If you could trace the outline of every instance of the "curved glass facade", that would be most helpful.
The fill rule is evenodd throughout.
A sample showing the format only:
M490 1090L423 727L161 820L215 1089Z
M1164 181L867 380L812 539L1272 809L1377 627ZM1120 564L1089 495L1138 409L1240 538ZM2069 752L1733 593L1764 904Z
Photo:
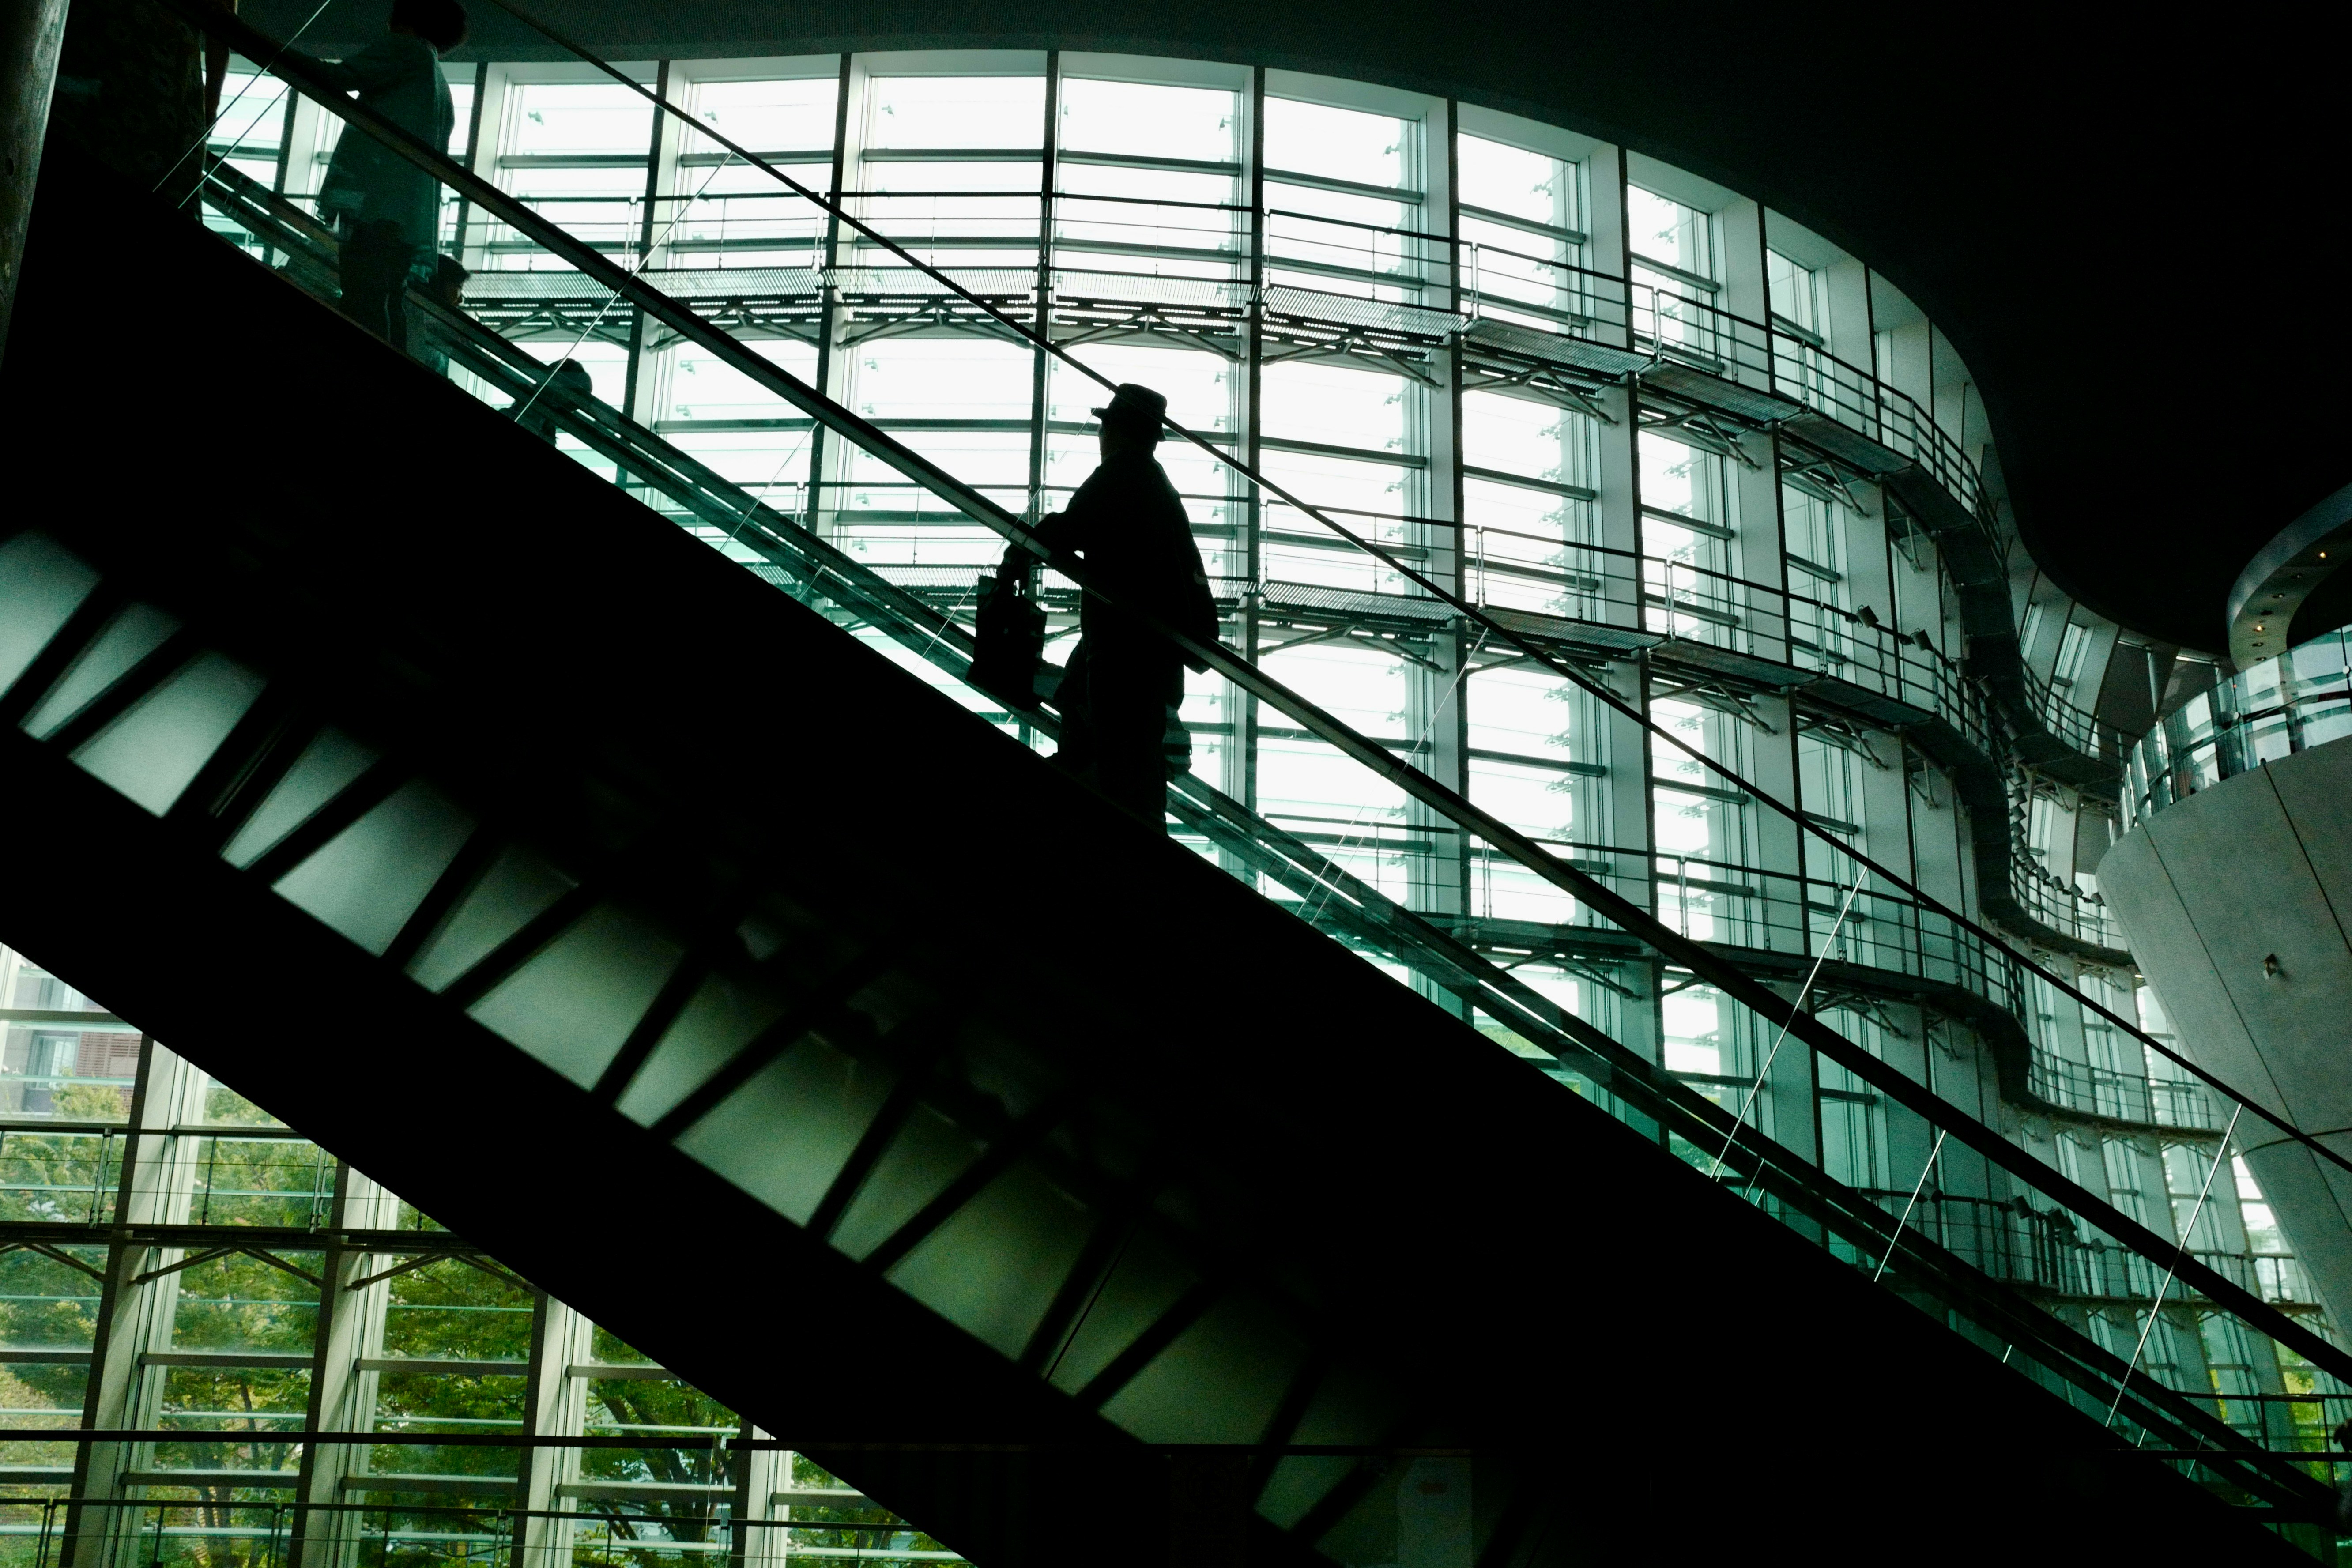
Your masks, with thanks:
M1733 191L1572 131L1370 84L1206 62L1077 54L932 53L631 62L626 70L1108 377L1160 388L1175 419L1380 548L1367 552L1194 447L1163 447L1224 612L1223 640L1254 664L1677 930L1790 986L1816 954L1831 962L1809 999L1846 1037L1999 1125L2098 1197L2159 1228L2211 1170L2224 1118L2185 1074L1901 888L1853 876L1841 844L1864 851L1935 898L2041 945L2095 1000L2156 1028L2095 893L2120 739L2107 697L2134 678L2115 630L2048 590L2014 545L1979 399L1949 342L1867 264ZM1092 468L1095 384L893 254L587 66L492 61L449 70L460 113L452 150L483 175L1017 514L1052 511ZM1192 679L1182 713L1195 773L1318 853L1872 1196L1965 1231L2012 1201L1983 1163L1936 1156L1920 1127L1834 1063L1759 1035L1758 1018L1688 974L1606 942L1589 910L1213 674ZM453 195L443 247L468 268L465 310L534 355L584 364L598 399L929 607L963 620L1003 541L727 363ZM226 110L215 145L245 175L300 204L314 194L340 122L257 78ZM2305 1310L2242 1171L2241 1195L2179 1241ZM2052 1292L2101 1341L2129 1352L2152 1284L2081 1262ZM2293 1370L2200 1342L2187 1310L2156 1351L2179 1376L2277 1394ZM1657 725L1802 813L1802 831L1493 631L1498 625L1593 677ZM1049 581L1057 661L1076 633L1075 592ZM637 479L567 430L551 437L625 486ZM1991 675L1984 594L2016 646ZM1485 619L1454 616L1397 563L1477 607ZM687 525L749 564L755 553L706 517ZM501 407L511 391L457 365L451 375ZM948 689L920 658L872 635L868 643ZM1199 971L1245 961L1203 941Z
M2126 828L2189 795L2280 758L2352 735L2352 632L2341 629L2321 635L2284 653L2221 680L2170 712L2137 743L2132 753L2122 800Z
M623 69L1102 373L1165 391L1172 417L1515 631L1594 672L1658 724L1805 813L1803 834L1544 667L1439 608L1400 574L1192 447L1163 447L1227 616L1223 638L1261 668L1686 933L1768 963L1830 947L1888 1040L1937 1038L1997 1096L1979 1030L1919 1003L1919 981L1948 985L2015 1017L2032 1046L2032 1112L2178 1133L2210 1120L2112 1028L1895 889L1853 882L1832 840L1858 847L1944 900L2068 956L2080 982L2131 1016L2132 984L2087 868L2107 838L2105 785L2122 742L2097 709L2117 634L2042 584L2007 529L1980 401L1950 343L1867 264L1733 191L1573 131L1373 84L1200 61L1061 52L948 51L631 62ZM1015 512L1051 511L1092 468L1094 383L588 65L494 62L447 68L459 111L453 154ZM467 310L540 355L582 361L604 401L938 609L961 616L1003 542L687 341L678 341L453 195L443 245L469 268ZM1698 1082L1746 1090L1757 1073L1746 1023L1700 985L1655 992L1591 952L1574 901L1213 676L1194 678L1183 712L1195 773L1384 893L1434 917L1551 996ZM263 78L224 113L217 144L243 171L299 200L315 188L339 122ZM2018 637L2014 698L1979 674L1963 623L1990 562ZM1759 1112L1802 1145L1846 1112L1822 1079L1765 1085ZM1062 595L1051 659L1075 637L1074 598Z

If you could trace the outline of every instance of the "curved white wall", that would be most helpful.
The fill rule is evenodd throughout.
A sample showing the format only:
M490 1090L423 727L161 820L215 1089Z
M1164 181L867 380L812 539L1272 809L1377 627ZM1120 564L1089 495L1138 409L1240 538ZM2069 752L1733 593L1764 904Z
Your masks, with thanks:
M2352 743L2340 741L2296 753L2215 784L2145 819L2111 848L2098 868L2102 893L2126 930L2129 946L2178 1028L2184 1047L2201 1066L2352 1159ZM2270 1130L2241 1121L2238 1139L2290 1242L2309 1268L2335 1322L2352 1322L2352 1174L2327 1165Z

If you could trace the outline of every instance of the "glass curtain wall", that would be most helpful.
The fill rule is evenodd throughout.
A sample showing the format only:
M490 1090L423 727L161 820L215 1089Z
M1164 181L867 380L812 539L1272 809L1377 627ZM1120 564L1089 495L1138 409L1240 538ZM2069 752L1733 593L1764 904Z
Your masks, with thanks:
M305 1542L345 1542L335 1561L688 1568L703 1562L856 1558L894 1568L961 1561L957 1554L767 1438L737 1414L506 1269L239 1094L178 1058L16 952L0 947L0 998L9 1002L0 1111L0 1558L24 1567L61 1563L251 1568L294 1560ZM68 1434L87 1428L142 1433L136 1442L86 1443ZM25 1012L52 1016L48 1028L26 1028ZM330 1242L357 1233L365 1254Z
M1956 900L1971 884L1970 834L1950 778L1893 732L1786 694L1805 681L1880 681L1898 629L1929 671L1954 643L1955 591L1935 545L1878 487L1675 389L1669 372L1809 400L1832 343L1832 273L1768 243L1754 212L1574 134L1385 88L1234 66L1072 52L891 54L635 62L623 68L686 109L683 123L580 67L492 62L455 70L456 152L484 176L699 309L754 353L822 389L1019 514L1056 510L1093 468L1098 385L751 167L713 135L744 145L1112 378L1162 390L1176 418L1447 591L1531 626L1676 736ZM1442 612L1424 587L1186 443L1161 448L1225 615L1223 637L1283 681L1693 936L1757 955L1826 952L1862 970L1917 971L1925 945L1875 889L1839 913L1848 873L1747 796L1495 633ZM1194 771L1620 1038L1755 1110L1774 1135L1877 1174L1894 1136L1837 1096L1861 1092L1737 1034L1711 990L1601 944L1578 902L1210 676L1192 677L1181 715ZM960 619L1003 542L812 424L717 355L601 295L512 231L451 199L444 247L470 269L465 305L550 365L577 360L600 400ZM2203 1099L2170 1068L2098 1045L2079 1007L2052 992L2018 1006L2051 1106L2147 1127L2202 1127ZM256 77L234 83L216 152L246 175L312 203L338 122ZM1957 1019L1835 999L1887 1051L1945 1041L1941 1077L1996 1099L1990 1053ZM1869 343L1886 388L1935 401L1936 344L1925 322L1873 326L1868 309L1838 340ZM10 1047L23 1110L39 1111L72 1047L37 1030ZM1613 381L1513 358L1512 334L1626 356ZM2092 638L2027 626L2059 680L2094 682ZM1753 375L1723 323L1743 313L1773 331L1773 375ZM1076 628L1065 596L1047 656L1059 661ZM1933 704L1933 683L1887 694Z

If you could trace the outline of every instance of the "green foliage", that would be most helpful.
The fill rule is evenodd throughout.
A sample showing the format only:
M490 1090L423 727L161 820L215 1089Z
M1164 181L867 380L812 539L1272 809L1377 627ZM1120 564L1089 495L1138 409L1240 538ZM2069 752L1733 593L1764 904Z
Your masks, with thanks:
M860 1551L865 1564L890 1563L892 1552L936 1552L955 1550L877 1506L841 1507L795 1504L790 1512L796 1527L790 1531L793 1547L837 1547ZM792 1458L792 1487L795 1489L833 1489L848 1485L802 1454L793 1453ZM817 1528L798 1528L803 1521Z
M128 1117L131 1090L124 1086L100 1082L64 1082L52 1087L50 1114L58 1120L69 1121L121 1122Z
M165 1429L248 1432L256 1435L248 1441L157 1442L154 1451L157 1469L236 1470L291 1475L299 1462L299 1433L304 1423L310 1384L309 1369L181 1367L164 1368L160 1426ZM218 1488L199 1487L199 1492L215 1493Z
M204 1121L208 1124L254 1126L282 1126L278 1120L239 1093L216 1081L207 1083L205 1099Z
M14 1348L89 1348L93 1344L100 1294L100 1282L89 1275L30 1249L0 1254L0 1342ZM105 1250L95 1247L62 1249L95 1268L105 1265ZM20 1376L47 1373L50 1368L17 1368Z
M521 1429L527 1383L521 1368L513 1373L457 1374L435 1373L387 1372L378 1374L377 1430L407 1433L449 1433L471 1435ZM520 1475L520 1450L503 1447L400 1445L370 1448L370 1469L383 1476L402 1473L511 1479Z
M591 1345L591 1358L597 1363L606 1364L649 1364L652 1359L623 1342L609 1331L600 1326L593 1327Z
M741 1426L735 1414L696 1388L676 1379L599 1379L589 1383L585 1430L594 1436L644 1434L653 1446L636 1449L589 1449L581 1456L583 1480L647 1482L677 1487L725 1485L730 1479L729 1466L710 1442L715 1436L733 1436ZM615 1540L655 1539L698 1542L714 1539L711 1515L727 1498L723 1492L698 1499L655 1499L635 1503L598 1502L590 1506L612 1519L611 1532ZM650 1568L650 1556L638 1552L632 1557ZM665 1436L683 1446L657 1447ZM634 1358L626 1346L609 1342Z
M114 1192L120 1177L121 1140L98 1133L11 1132L0 1135L0 1220L58 1223L101 1223L112 1217Z
M319 1301L318 1287L281 1268L247 1255L232 1254L189 1267L180 1274L172 1339L174 1349L209 1351L252 1351L309 1354L314 1343ZM322 1266L319 1253L286 1254L289 1263L314 1273Z
M389 1281L383 1342L385 1355L437 1359L521 1362L529 1357L533 1306L530 1292L460 1260L447 1259L401 1275Z
M252 1226L299 1229L312 1228L325 1221L331 1209L335 1166L317 1146L304 1140L215 1137L183 1141L194 1163L190 1218L197 1224Z

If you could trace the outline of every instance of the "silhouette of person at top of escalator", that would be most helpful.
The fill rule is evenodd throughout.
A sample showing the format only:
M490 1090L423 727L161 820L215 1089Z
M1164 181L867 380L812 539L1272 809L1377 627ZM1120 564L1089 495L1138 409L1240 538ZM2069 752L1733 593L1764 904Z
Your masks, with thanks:
M1219 615L1182 503L1153 453L1162 437L1167 399L1147 386L1118 385L1108 405L1096 409L1102 461L1061 512L1043 519L1034 531L1048 547L1076 553L1110 600L1087 592L1080 609L1082 635L1054 699L1064 721L1056 763L1157 828L1162 826L1171 761L1165 742L1182 697L1184 668L1206 668L1142 621L1145 615L1203 645L1218 641ZM1025 571L1031 559L1016 547L1006 554L1004 572Z
M342 310L351 318L396 348L406 349L405 291L411 279L429 281L438 241L442 188L438 179L363 130L347 126L335 148L319 198L321 214L335 226L339 240ZM453 101L438 62L467 37L467 17L460 0L394 0L386 34L346 62L330 63L300 58L328 81L436 151L446 150L455 124Z

